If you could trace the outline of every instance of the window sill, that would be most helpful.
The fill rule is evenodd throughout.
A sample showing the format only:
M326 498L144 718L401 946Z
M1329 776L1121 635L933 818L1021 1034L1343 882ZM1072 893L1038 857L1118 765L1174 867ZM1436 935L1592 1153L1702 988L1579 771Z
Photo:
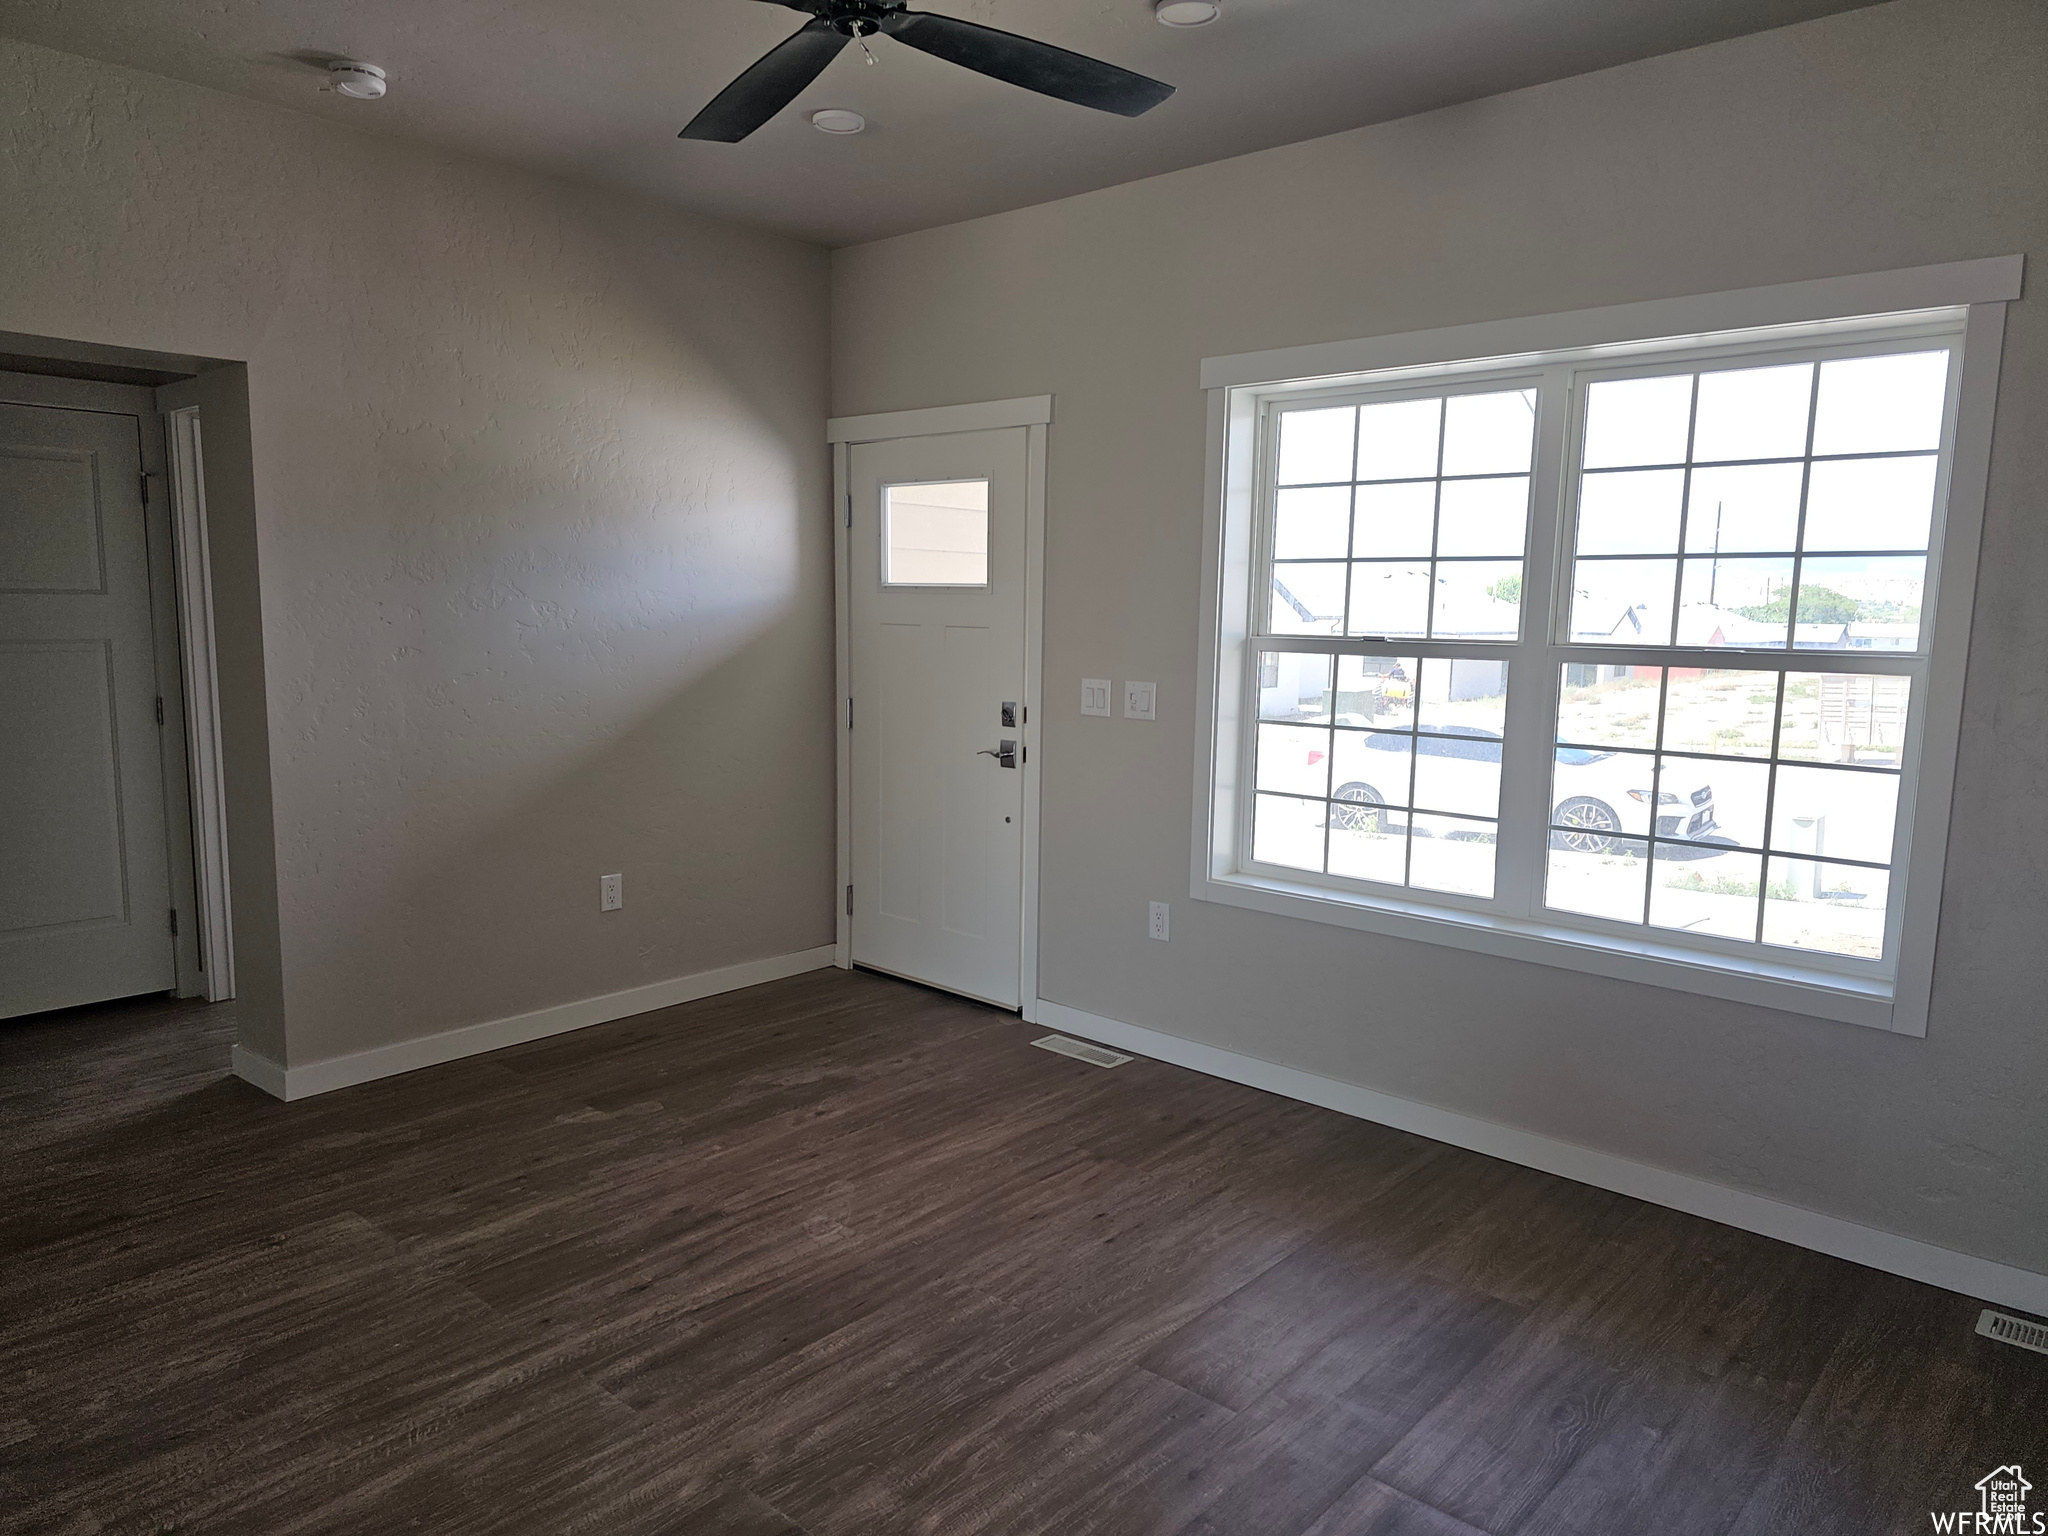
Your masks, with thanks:
M1325 887L1241 873L1197 877L1190 895L1195 899L1530 962L1889 1031L1898 1030L1891 981L1856 977L1760 957L1734 966L1649 936L1625 947L1596 935L1560 925L1399 898L1369 899Z

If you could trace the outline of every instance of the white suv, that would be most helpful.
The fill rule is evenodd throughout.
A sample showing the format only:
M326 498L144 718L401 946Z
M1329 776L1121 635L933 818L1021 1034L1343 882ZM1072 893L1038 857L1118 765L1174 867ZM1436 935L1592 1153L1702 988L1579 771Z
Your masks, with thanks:
M1647 835L1653 791L1656 799L1656 836L1698 845L1702 857L1721 851L1712 786L1705 782L1653 790L1651 761L1648 756L1559 746L1553 785L1553 846L1579 852L1605 852L1619 839ZM1432 781L1446 789L1469 778L1469 791L1449 797L1455 802L1481 802L1496 793L1501 755L1499 735L1476 727L1454 727L1438 732L1420 732L1414 737L1416 754L1438 760L1429 770ZM1337 827L1377 828L1381 812L1367 808L1406 802L1409 785L1397 781L1405 774L1408 737L1403 734L1367 735L1364 747L1389 753L1385 783L1354 777L1333 790ZM1323 755L1312 751L1310 765Z

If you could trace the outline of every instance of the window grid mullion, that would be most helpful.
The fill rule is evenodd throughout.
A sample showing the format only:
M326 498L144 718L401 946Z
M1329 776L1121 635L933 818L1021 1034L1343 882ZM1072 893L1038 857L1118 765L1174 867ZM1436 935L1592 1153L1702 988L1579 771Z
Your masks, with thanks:
M1676 645L1681 611L1685 565L1685 552L1697 432L1697 422L1701 377L1697 372L1692 375L1685 463L1682 473L1682 490L1680 515L1673 566L1673 579L1671 615L1667 636L1668 643Z
M1558 552L1565 539L1570 500L1566 495L1571 413L1569 369L1547 369L1538 381L1537 426L1530 468L1531 491L1523 561L1521 645L1511 652L1496 842L1496 898L1505 909L1532 919L1541 910L1548 832L1556 707L1554 665L1548 644L1552 612L1559 601Z

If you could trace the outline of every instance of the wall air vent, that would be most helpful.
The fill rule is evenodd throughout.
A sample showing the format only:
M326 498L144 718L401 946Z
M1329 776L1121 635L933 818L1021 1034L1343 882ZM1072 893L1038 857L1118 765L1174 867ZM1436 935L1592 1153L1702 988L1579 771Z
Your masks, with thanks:
M2048 1356L2048 1325L1986 1308L1981 1313L1975 1330L1977 1334L2043 1354Z
M1030 1042L1034 1046L1101 1067L1116 1067L1133 1060L1131 1056L1115 1052L1100 1046L1055 1034Z

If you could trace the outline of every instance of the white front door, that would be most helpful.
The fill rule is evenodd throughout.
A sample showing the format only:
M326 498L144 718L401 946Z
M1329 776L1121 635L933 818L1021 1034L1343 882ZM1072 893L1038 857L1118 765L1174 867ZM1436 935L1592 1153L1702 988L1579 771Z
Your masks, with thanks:
M141 495L137 417L86 410L0 404L0 1018L171 988L175 982L146 533Z
M851 954L855 962L1008 1007L1019 1007L1022 895L1027 430L1021 427L861 444L850 449L848 550L851 725Z

